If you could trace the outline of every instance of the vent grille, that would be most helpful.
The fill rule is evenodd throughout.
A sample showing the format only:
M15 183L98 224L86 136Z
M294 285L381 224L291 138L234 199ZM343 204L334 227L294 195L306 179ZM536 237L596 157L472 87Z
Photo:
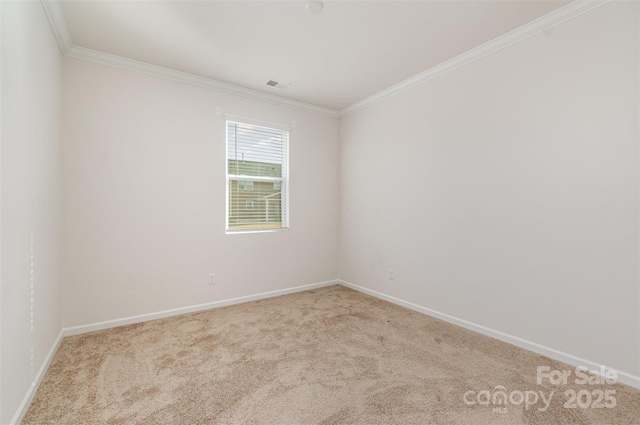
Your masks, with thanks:
M291 84L287 83L280 82L278 81L270 80L265 84L268 86L273 87L279 89L285 89L291 86Z

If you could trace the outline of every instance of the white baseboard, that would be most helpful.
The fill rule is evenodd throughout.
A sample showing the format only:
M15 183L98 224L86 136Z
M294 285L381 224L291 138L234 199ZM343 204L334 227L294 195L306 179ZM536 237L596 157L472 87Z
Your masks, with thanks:
M12 420L10 424L15 425L20 424L48 368L58 349L63 337L116 327L205 310L295 293L337 284L341 285L442 320L485 335L574 366L584 366L591 370L599 370L600 364L529 341L458 318L406 301L342 280L332 280L262 293L158 312L107 321L62 329L52 346ZM607 367L608 370L615 370L618 375L618 382L640 389L640 377Z
M29 388L10 423L11 425L20 424L30 405L42 380L44 377L48 368L56 353L64 335L64 331L61 330L49 351Z
M617 381L624 384L640 389L640 376L636 376L629 373L617 370L598 363L539 344L477 324L443 313L373 290L342 280L338 281L344 286L355 290L390 302L450 323L482 334L519 347L548 357L555 360L574 366L582 366L587 367L590 371L599 370L603 365L608 370L614 370L617 374Z
M90 324L64 328L64 336L70 336L94 331L107 329L164 318L221 307L253 301L299 292L310 290L327 286L340 284L339 280L332 280L283 289L218 301L191 306L173 309L112 320Z
M332 280L272 291L202 304L124 318L67 328L63 328L56 339L35 378L11 421L9 425L19 425L25 415L48 368L58 349L63 337L122 326L137 323L211 309L289 294L340 284L339 280Z

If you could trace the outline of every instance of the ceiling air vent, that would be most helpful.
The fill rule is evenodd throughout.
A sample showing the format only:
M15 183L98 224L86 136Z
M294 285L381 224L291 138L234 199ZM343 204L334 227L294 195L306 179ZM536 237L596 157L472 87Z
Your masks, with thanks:
M267 86L274 87L280 89L285 89L289 87L290 85L290 84L278 82L279 81L269 80L266 84Z

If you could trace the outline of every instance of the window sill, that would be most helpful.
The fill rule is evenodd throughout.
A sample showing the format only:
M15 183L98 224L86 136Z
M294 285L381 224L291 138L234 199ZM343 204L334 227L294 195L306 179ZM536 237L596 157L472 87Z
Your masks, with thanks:
M233 234L240 234L261 233L272 233L277 232L288 231L289 230L288 226L287 228L282 228L260 229L251 229L235 230L231 230L227 229L225 233L228 235Z

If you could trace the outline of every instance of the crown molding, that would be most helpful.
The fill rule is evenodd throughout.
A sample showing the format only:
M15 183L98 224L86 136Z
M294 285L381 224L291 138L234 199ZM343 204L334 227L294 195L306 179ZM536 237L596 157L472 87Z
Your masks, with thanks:
M76 46L73 43L59 0L40 0L43 6L62 53L67 56L99 63L151 75L242 97L321 115L338 118L339 114L336 110L306 103L243 87L151 64Z
M306 103L239 86L200 76L122 57L94 50L76 46L72 46L66 54L67 56L99 63L159 77L205 88L221 92L277 105L283 106L330 117L338 117L338 112L332 109Z
M52 0L42 0L41 2L52 28L60 49L62 53L66 55L73 45L71 36L60 4L58 0L50 1Z
M59 0L41 0L61 50L64 55L134 71L251 99L331 117L341 117L356 112L434 78L484 57L596 8L608 3L613 0L576 0L550 13L513 30L499 37L463 53L410 78L351 105L339 111L258 91L227 83L163 67L73 45L71 37L60 4Z
M574 1L552 12L513 30L505 34L433 67L402 82L392 86L353 104L339 111L340 117L347 115L366 108L372 105L455 69L461 67L485 56L489 55L550 28L610 2L612 0L574 0Z

